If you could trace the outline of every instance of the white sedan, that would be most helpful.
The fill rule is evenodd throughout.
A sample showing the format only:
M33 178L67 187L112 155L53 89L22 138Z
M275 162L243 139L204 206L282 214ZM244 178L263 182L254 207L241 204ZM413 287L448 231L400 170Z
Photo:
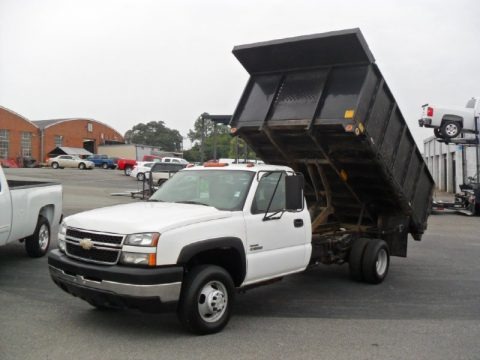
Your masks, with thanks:
M130 174L130 176L135 178L139 181L143 181L145 178L145 174L151 171L152 166L156 163L154 162L137 162L137 163L133 168Z
M82 159L77 156L69 155L60 155L55 157L47 159L47 165L52 167L53 169L64 168L78 168L82 170L87 169L92 169L96 166L94 163L88 160Z

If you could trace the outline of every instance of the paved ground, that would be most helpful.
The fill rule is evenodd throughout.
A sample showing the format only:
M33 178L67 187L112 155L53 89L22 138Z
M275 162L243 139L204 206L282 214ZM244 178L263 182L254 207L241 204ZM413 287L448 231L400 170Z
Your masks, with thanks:
M238 296L234 316L225 331L213 336L195 337L184 332L173 314L150 315L132 311L118 312L101 312L93 309L87 304L60 291L49 278L45 259L28 259L19 243L0 248L0 359L209 359L213 358L226 359L480 359L480 219L456 215L437 215L430 217L428 230L422 242L410 241L408 259L393 258L387 281L378 286L354 283L349 280L346 266L324 266L290 277L279 283L254 290ZM28 176L59 181L64 184L64 213L71 214L86 209L132 201L128 198L110 197L110 193L137 188L136 182L116 171L96 170L91 171L36 169L9 169L8 174L11 178Z

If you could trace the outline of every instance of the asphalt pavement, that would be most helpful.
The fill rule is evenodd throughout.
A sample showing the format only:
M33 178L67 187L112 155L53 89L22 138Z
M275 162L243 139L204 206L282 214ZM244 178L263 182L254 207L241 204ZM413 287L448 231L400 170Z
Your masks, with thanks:
M387 279L381 285L370 285L353 282L348 278L348 266L323 266L289 277L278 283L238 294L233 317L225 330L218 334L198 337L184 332L174 314L147 314L134 311L99 311L58 289L49 278L46 258L31 259L26 256L23 245L15 242L0 249L0 360L16 359L222 359L480 359L480 218L446 214L430 216L428 229L421 242L409 240L408 258L393 258ZM9 178L31 178L61 182L64 187L64 214L69 215L80 211L134 201L128 196L120 197L109 194L139 189L139 183L115 170L99 170L5 169Z

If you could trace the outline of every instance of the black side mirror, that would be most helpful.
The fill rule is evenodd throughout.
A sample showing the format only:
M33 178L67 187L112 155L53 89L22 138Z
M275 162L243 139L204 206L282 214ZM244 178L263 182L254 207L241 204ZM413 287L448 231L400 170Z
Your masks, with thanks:
M304 204L303 198L303 194L304 180L303 175L299 174L293 176L285 176L285 185L286 207L286 211L294 211L303 210Z

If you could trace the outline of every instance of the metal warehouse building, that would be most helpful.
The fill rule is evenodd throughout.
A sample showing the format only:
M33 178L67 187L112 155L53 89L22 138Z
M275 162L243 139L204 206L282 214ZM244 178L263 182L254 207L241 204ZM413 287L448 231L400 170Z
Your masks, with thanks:
M117 131L108 125L93 119L77 118L31 121L20 115L4 107L0 107L0 160L12 160L18 163L21 158L28 157L32 157L40 161L45 161L48 153L57 147L63 146L68 147L83 148L93 153L96 153L99 145L114 144L120 144L124 143L123 136Z
M451 144L447 145L437 141L435 137L431 137L424 140L424 156L429 169L438 189L444 191L456 193L460 191L459 186L465 182L468 177L475 177L477 169L477 153L480 149L474 146L457 145Z

